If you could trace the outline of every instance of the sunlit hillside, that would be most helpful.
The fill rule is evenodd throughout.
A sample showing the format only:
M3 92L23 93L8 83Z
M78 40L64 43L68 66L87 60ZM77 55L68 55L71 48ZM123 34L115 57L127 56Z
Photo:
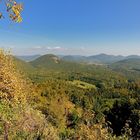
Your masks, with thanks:
M53 55L48 55L42 58L39 58L33 62L25 62L15 58L1 51L0 56L0 63L1 67L0 74L1 79L0 84L1 102L0 106L1 112L1 138L7 137L14 139L50 139L54 140L59 139L69 139L73 140L80 139L85 140L102 139L106 140L111 139L115 140L124 139L129 140L130 137L139 138L139 98L140 86L138 81L131 81L128 77L103 66L99 66L65 61L60 59ZM75 70L72 71L68 69L67 65L74 66ZM75 64L77 64L77 68Z
M140 140L140 0L49 0L0 0L0 140Z
M0 138L8 140L9 139L53 139L58 139L57 133L51 125L46 121L45 117L40 111L36 109L30 104L31 102L28 97L29 96L33 95L34 92L32 88L32 84L28 81L27 81L18 73L17 73L15 68L14 67L14 62L12 57L2 51L0 51L0 118L1 116L0 123Z

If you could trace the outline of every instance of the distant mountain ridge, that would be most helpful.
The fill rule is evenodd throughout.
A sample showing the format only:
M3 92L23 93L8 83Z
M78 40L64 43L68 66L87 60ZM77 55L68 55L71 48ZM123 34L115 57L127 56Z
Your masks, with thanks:
M109 64L117 62L123 60L133 58L133 59L137 58L136 59L140 58L140 56L138 55L131 55L127 56L117 55L110 55L102 53L103 54L94 55L90 56L74 55L53 55L64 61L73 62L89 63L90 64ZM29 55L25 56L15 56L18 58L28 62L31 61L35 60L43 56L49 55L51 54L47 54L45 55L31 55L27 56Z
M114 63L110 65L112 69L121 69L134 70L139 70L140 72L140 58L131 58L130 56L130 58L120 61Z
M16 57L27 62L32 61L36 59L42 55L25 55L19 56L21 55L17 56L14 57Z
M87 57L86 56L74 55L68 55L61 57L63 60L67 61L71 61L74 62L72 61L79 62L87 62Z
M119 55L117 56L113 55L109 55L105 54L102 53L102 54L90 56L89 55L88 60L96 61L95 60L100 62L101 63L113 63L124 59L124 56Z
M77 68L78 68L83 66L79 63L75 62L66 61L55 55L51 54L46 54L48 55L44 55L38 58L37 59L30 62L29 62L33 67L41 69L52 70L56 70L54 71L58 70L57 71L61 70L70 71L68 70L73 70Z
M138 55L130 55L125 58L129 59L131 58L136 59L140 59L140 56Z
M48 54L41 56L36 59L32 61L28 62L22 61L24 60L15 59L16 65L17 66L19 70L31 73L40 72L49 72L53 71L57 73L58 72L74 72L78 73L81 71L85 71L90 70L92 71L96 69L96 68L101 70L102 69L106 69L106 71L114 71L124 75L131 79L135 79L140 77L140 57L136 55L126 56L127 57L121 56L117 56L102 54L99 55L86 57L87 56L58 56L51 54Z

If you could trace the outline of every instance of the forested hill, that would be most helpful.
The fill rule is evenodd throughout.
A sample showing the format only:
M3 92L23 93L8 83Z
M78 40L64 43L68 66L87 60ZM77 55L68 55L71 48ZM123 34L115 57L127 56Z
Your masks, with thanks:
M130 79L136 80L134 79L140 79L140 58L130 58L128 59L127 59L113 63L114 64L109 65L109 69L110 68L113 70L123 74L124 75Z
M107 85L108 83L109 85L110 77L114 77L114 79L122 79L123 76L115 72L108 68L107 67L106 65L101 65L84 63L78 62L80 63L73 61L75 62L66 61L62 59L55 55L49 54L42 56L33 61L32 61L28 63L38 70L38 76L39 74L41 75L37 78L42 78L42 80L46 78L53 78L69 80L75 79L75 78L80 80L93 82L100 81L103 79L105 79ZM93 76L94 74L94 78Z
M35 72L36 70L33 66L29 64L29 63L22 60L13 56L12 58L16 68L17 69L20 71L24 72L25 73L31 72Z
M4 136L14 139L21 139L58 140L56 139L65 140L75 140L79 139L84 140L119 140L139 139L140 137L140 111L140 81L137 79L130 80L128 76L113 70L105 65L99 65L66 61L54 55L44 55L31 62L25 62L22 60L16 59L0 51L0 94L1 98L0 107L0 114L2 119L0 121L0 137L2 140Z
M111 67L114 69L120 69L133 70L140 70L140 58L131 58L127 59L124 60L120 61L119 61L115 63L111 64Z
M86 68L86 66L90 68L91 65L87 64L89 63L84 63L72 61L67 61L55 55L49 54L45 55L44 55L40 57L35 60L30 62L31 65L38 68L50 69L53 70L53 69L57 71L61 70L66 71L76 70L76 69L78 70Z
M123 60L132 58L135 59L140 59L140 56L136 55L123 56L121 55L114 55L102 54L104 53L101 54L88 56L74 55L60 55L56 56L63 60L65 61L72 62L88 63L91 64L109 64L117 62ZM28 56L16 56L16 57L21 59L25 61L33 61L38 58L43 56L39 55L28 55L30 56L26 55Z

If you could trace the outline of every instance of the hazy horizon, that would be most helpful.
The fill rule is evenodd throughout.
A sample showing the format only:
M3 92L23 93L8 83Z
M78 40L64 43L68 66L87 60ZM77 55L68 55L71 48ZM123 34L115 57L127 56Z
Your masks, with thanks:
M98 53L94 54L94 53L90 55L83 54L79 55L81 54L62 54L52 53L48 53L38 54L40 53L36 54L38 53L34 54L15 54L11 52L13 54L11 55L18 56L40 56L52 54L52 55L61 56L85 56L86 57L91 56L102 55L106 55L119 56L125 57L130 56L140 56L140 55L136 54L120 55L122 54L114 54L102 53Z

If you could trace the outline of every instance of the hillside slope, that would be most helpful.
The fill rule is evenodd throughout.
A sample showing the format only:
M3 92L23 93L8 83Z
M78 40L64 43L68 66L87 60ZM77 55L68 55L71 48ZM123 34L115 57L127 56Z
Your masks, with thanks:
M57 140L59 139L53 127L46 121L45 117L39 110L35 109L31 102L33 102L29 97L34 93L31 82L25 80L15 69L13 58L9 55L0 50L0 139L6 139L4 140L13 139L48 139Z
M140 59L138 58L131 58L129 59L123 60L112 64L108 66L110 67L108 68L110 68L115 71L119 72L123 74L129 78L132 79L140 79Z
M14 64L16 69L20 71L20 72L29 73L33 73L37 70L31 65L30 64L30 63L24 61L18 58L14 57L12 57L13 59Z
M124 60L114 63L110 65L112 67L110 68L117 69L123 69L134 70L138 69L136 70L140 70L140 59L138 58L131 58Z
M65 61L61 59L55 55L49 54L42 56L35 60L30 62L31 65L37 68L49 70L62 71L71 71L82 68L83 66L82 64L74 62L71 62Z

